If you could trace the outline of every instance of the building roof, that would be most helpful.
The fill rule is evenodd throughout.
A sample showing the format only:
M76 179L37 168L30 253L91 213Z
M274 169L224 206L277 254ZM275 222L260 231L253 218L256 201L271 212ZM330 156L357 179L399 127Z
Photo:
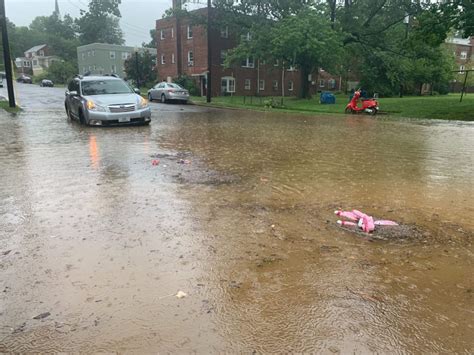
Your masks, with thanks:
M38 45L33 47L26 51L24 52L27 53L33 53L38 51L42 49L48 45L44 44L41 44L43 45Z
M470 38L462 38L454 37L452 38L448 38L446 41L446 42L458 45L471 46L473 45L470 42Z
M136 47L111 44L103 43L92 43L90 44L89 44L77 47L77 51L80 52L89 50L94 49L115 50L121 51L134 52ZM145 50L153 54L156 54L157 52L156 48L147 48L137 47L139 52L145 51Z

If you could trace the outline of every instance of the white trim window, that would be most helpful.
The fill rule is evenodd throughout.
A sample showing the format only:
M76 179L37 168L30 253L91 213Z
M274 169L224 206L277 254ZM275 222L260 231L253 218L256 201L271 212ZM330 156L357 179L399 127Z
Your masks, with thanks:
M130 53L127 52L123 52L122 51L121 56L123 60L128 60L126 59L130 58Z
M171 58L171 63L174 64L175 64L175 57L174 53L172 53Z
M115 51L110 51L109 54L110 59L116 59L116 55Z
M165 57L165 55L161 55L161 63L162 65L166 64Z
M112 64L111 67L111 73L114 74L117 72L117 69L115 64Z
M193 51L188 51L187 58L188 56L188 66L194 66L194 56Z
M319 87L323 88L324 86L325 88L325 80L324 79L320 79L319 83Z
M228 93L235 93L235 78L228 76L221 78L221 93L225 94Z
M335 89L336 87L336 80L334 79L329 79L328 82L328 88L331 89Z
M272 83L272 87L273 91L278 91L278 80L273 80Z
M93 50L91 51L93 58L95 55L95 50Z
M251 79L245 79L244 86L244 90L251 90Z
M461 51L460 54L460 59L464 59L463 60L467 59L467 52L465 51Z
M192 39L193 37L193 31L192 26L188 25L187 28L187 39Z
M293 91L294 89L294 82L291 80L289 80L288 83L288 91Z
M259 80L259 91L264 91L265 89L265 80Z
M220 65L224 66L225 61L227 54L227 50L221 50L220 53Z
M248 33L241 35L241 39L244 41L250 41L252 38L252 36L250 32L246 32Z
M174 27L172 27L171 30L171 38L174 38Z
M166 30L162 29L160 31L160 40L164 40L165 38L165 31Z
M223 38L228 38L228 26L225 26L225 27L221 29L220 33L220 37Z
M254 59L252 57L248 57L241 61L241 66L245 68L254 68Z
M460 69L459 74L464 74L465 66L464 65L460 65L459 69L459 71Z
M88 57L92 56L91 55L91 51L88 51L87 54Z
M85 59L85 52L83 52L82 54L81 52L82 59Z

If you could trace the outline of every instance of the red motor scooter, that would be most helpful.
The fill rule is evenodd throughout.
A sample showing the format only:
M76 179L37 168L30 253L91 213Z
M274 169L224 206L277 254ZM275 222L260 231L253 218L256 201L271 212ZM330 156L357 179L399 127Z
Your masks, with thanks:
M360 113L366 113L372 115L376 115L379 110L378 102L374 99L366 99L362 100L362 108L357 105L361 95L360 89L355 91L352 98L348 104L345 109L345 113L351 113L355 114Z

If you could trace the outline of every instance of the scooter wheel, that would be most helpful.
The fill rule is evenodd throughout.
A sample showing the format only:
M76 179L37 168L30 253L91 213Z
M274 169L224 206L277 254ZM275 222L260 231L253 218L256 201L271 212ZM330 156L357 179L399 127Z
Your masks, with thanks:
M345 109L345 113L347 114L351 114L352 113L352 109L348 107Z
M370 112L371 117L372 116L375 116L377 113L377 109L373 108L372 108Z

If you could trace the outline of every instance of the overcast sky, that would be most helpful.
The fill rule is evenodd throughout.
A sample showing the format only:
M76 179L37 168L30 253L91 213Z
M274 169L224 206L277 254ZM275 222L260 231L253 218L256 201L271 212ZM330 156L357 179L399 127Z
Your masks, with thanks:
M133 46L150 41L149 30L155 27L155 21L161 18L165 10L171 7L172 0L123 0L120 9L122 16L120 23L124 36L127 45ZM19 26L28 26L36 16L41 16L50 15L54 10L55 0L5 0L7 16L13 23ZM87 9L88 0L58 0L61 15L68 13L74 17L78 17L80 9Z

